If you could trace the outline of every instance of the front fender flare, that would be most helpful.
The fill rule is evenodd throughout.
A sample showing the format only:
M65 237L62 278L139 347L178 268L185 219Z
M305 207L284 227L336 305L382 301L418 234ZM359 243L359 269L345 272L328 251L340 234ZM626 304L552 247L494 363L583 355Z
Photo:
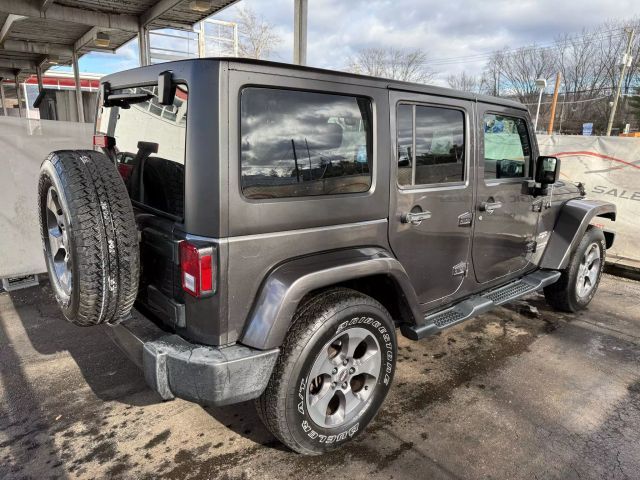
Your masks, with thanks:
M616 218L616 206L612 203L596 200L574 199L563 205L541 261L540 268L559 270L566 268L571 254L579 243L593 218L597 216L608 218L614 222Z
M314 290L349 280L382 274L390 276L400 288L415 320L421 317L415 292L404 269L398 260L382 248L368 247L329 252L296 259L288 262L274 269L265 280L247 321L245 329L240 340L242 344L255 348L264 350L279 347L283 341L299 303L305 295Z

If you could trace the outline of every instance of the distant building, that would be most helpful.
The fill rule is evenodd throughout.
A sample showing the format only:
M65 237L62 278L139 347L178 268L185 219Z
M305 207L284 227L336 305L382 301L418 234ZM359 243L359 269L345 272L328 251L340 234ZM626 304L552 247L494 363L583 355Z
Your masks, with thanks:
M2 83L2 88L4 92L4 103L0 107L0 115L30 118L35 119L43 118L57 120L77 122L78 118L76 103L75 81L72 73L66 72L49 71L43 78L43 86L46 94L38 109L33 107L34 103L38 97L38 82L35 74L29 77L19 84L19 90L20 106L14 82L5 79ZM95 118L97 95L99 89L101 74L81 73L81 85L86 123L92 123Z

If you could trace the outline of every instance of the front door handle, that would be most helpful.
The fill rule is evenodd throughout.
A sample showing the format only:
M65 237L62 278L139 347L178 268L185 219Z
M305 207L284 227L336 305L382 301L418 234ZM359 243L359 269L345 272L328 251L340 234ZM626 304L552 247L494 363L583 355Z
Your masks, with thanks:
M422 211L420 212L410 212L402 215L401 219L402 223L409 223L416 226L421 224L423 220L431 219L431 211Z
M479 210L482 211L486 212L487 214L491 214L497 209L501 208L502 206L502 202L482 202L479 207Z

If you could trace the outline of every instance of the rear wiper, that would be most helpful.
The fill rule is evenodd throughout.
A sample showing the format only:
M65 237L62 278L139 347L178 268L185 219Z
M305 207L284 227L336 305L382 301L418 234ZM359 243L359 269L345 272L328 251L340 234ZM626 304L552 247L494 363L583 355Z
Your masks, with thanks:
M141 93L128 93L112 94L111 92L109 83L107 81L101 85L102 92L103 106L108 107L118 107L128 109L130 105L144 102L152 98L153 94L147 92Z
M153 94L147 93L124 93L120 94L112 94L107 97L104 102L104 106L108 107L112 107L116 106L122 108L127 109L133 104L141 103L150 99L153 97Z

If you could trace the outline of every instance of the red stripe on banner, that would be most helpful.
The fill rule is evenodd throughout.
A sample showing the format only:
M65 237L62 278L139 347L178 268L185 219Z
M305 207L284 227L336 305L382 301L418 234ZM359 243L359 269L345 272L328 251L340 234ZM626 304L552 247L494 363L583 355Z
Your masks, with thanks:
M624 160L594 152L586 151L575 151L571 152L560 152L550 155L558 157L563 156L591 156L620 163L637 169L640 169L639 165L628 162Z

